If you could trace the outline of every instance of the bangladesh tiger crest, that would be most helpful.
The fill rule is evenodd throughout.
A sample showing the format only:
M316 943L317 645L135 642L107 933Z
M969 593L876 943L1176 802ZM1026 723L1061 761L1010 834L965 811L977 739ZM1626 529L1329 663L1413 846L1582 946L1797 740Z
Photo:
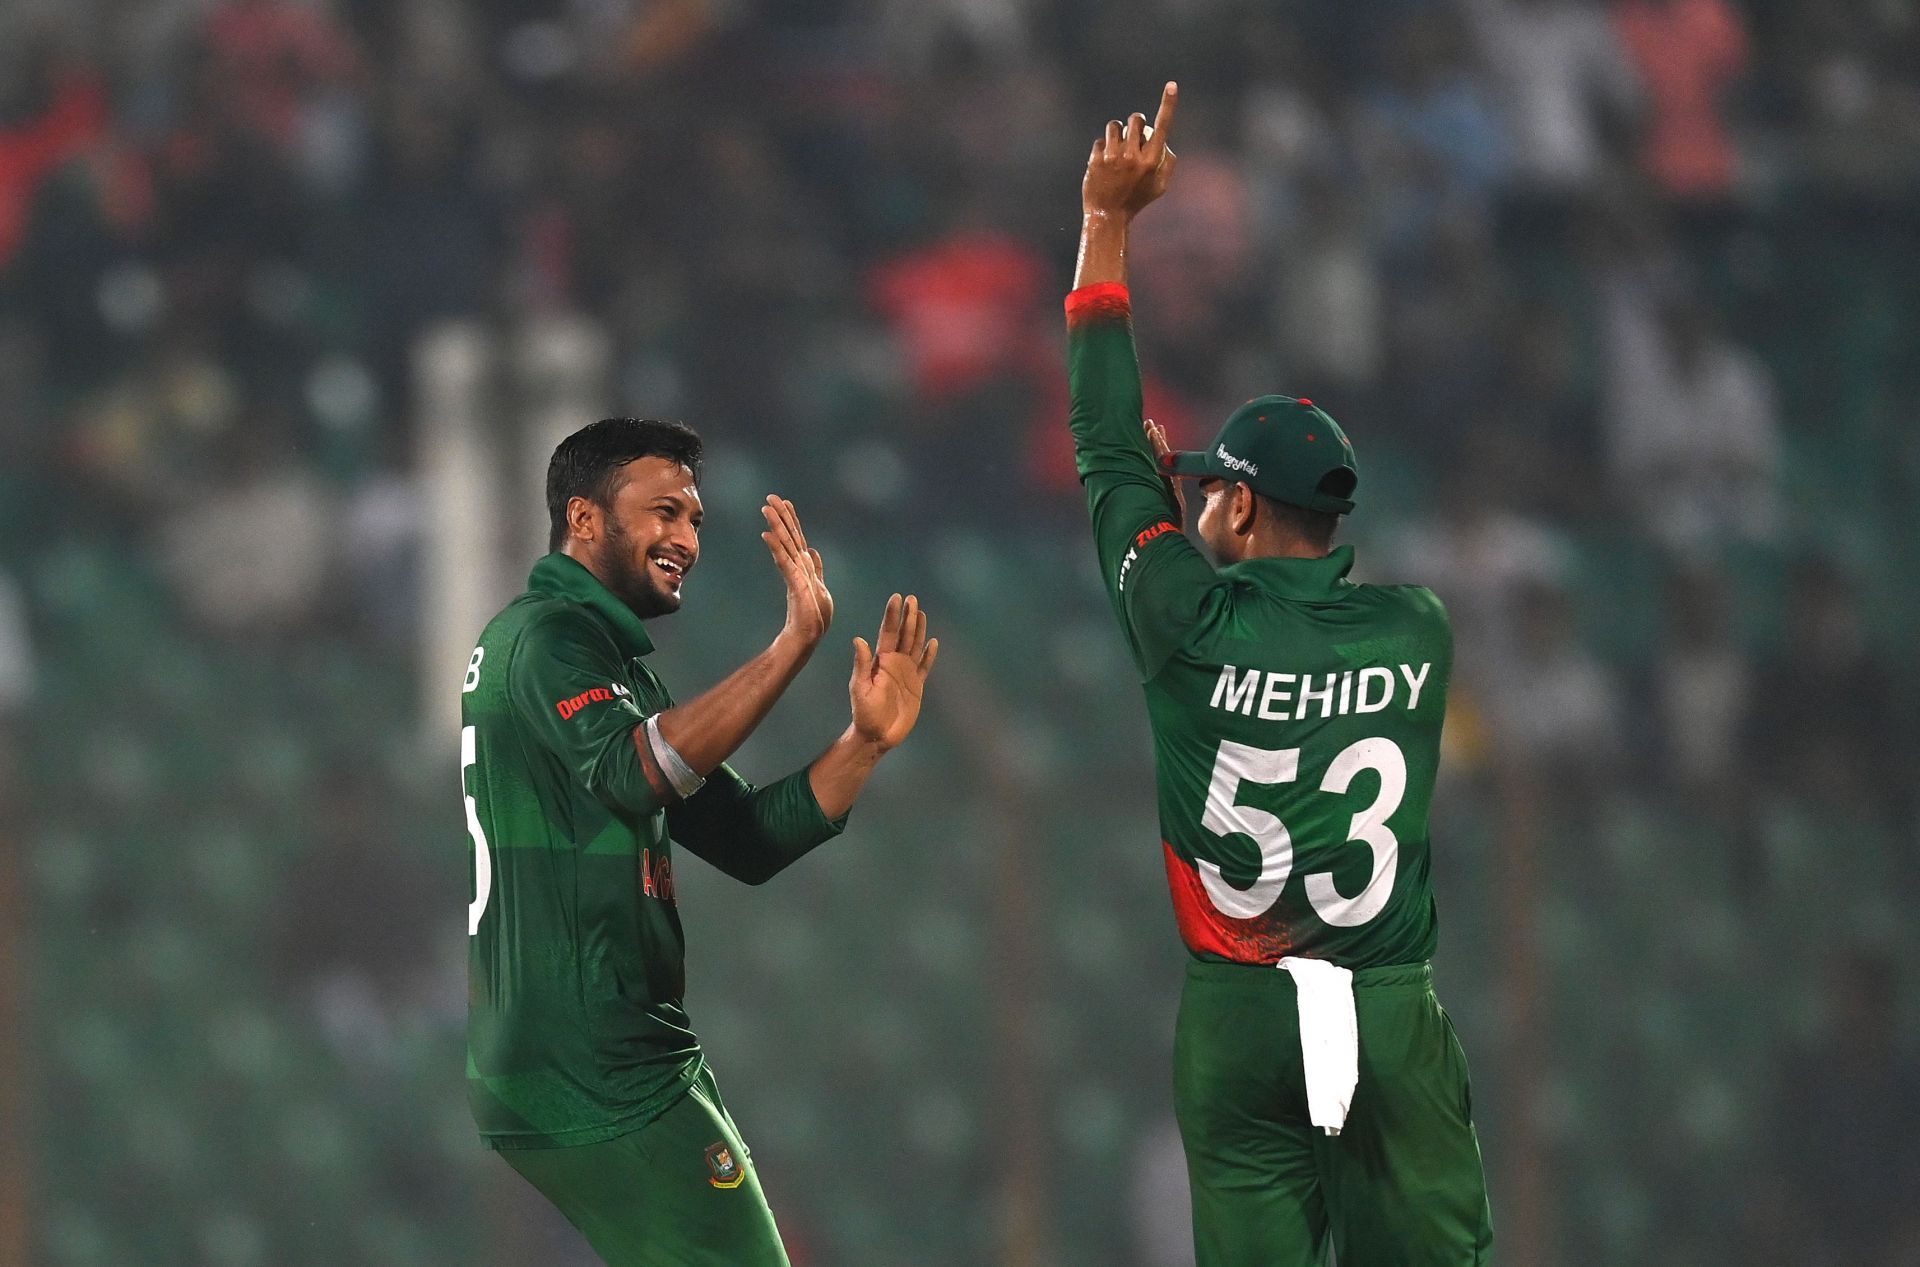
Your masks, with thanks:
M711 1173L710 1182L715 1188L726 1189L738 1188L744 1181L746 1172L725 1141L715 1143L706 1150L706 1158Z

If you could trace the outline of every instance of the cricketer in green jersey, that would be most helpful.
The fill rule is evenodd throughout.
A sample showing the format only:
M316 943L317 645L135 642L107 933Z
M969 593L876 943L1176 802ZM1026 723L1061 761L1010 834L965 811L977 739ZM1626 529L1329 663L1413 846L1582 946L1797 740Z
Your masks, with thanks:
M1341 1267L1461 1267L1488 1262L1492 1233L1463 1053L1430 985L1436 914L1429 880L1428 821L1451 663L1451 634L1442 605L1427 589L1352 583L1352 549L1331 544L1339 516L1351 511L1359 474L1351 445L1334 420L1308 399L1264 396L1236 410L1206 452L1174 453L1143 413L1125 264L1131 218L1165 191L1177 161L1168 146L1178 91L1168 83L1152 129L1141 114L1109 123L1088 159L1076 287L1067 300L1072 431L1103 573L1146 696L1155 754L1160 834L1178 927L1191 957L1175 1033L1175 1107L1188 1162L1199 1267L1287 1267L1324 1262L1330 1244ZM1195 527L1218 567L1185 536L1182 480L1192 478L1204 500Z
M588 426L559 444L546 476L552 552L533 566L527 589L486 626L463 681L462 775L475 881L470 907L468 1098L483 1140L558 1207L614 1267L776 1267L789 1262L745 1146L723 1104L683 1005L685 951L672 870L676 844L743 882L759 884L839 832L878 760L912 731L937 650L916 597L891 597L875 644L855 638L850 726L810 767L757 789L723 763L771 709L819 644L834 614L820 553L809 546L791 502L769 496L762 536L786 585L786 622L769 647L694 701L677 705L644 659L653 648L643 621L673 613L699 556L701 441L681 423L611 418Z

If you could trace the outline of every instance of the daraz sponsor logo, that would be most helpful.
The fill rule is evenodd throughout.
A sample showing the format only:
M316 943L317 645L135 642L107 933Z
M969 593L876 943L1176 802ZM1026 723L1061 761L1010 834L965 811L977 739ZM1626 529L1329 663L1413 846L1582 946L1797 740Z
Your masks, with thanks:
M557 702L556 708L562 720L569 719L591 703L611 701L615 698L613 691L607 688L595 687L570 698Z

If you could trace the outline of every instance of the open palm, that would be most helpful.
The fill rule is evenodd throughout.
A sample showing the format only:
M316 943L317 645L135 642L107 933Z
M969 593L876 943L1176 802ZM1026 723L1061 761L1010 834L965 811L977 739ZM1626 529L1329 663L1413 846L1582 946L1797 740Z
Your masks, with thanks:
M915 725L920 712L925 682L937 657L939 640L926 637L927 619L915 596L891 596L876 641L871 647L863 637L854 639L855 661L850 690L854 729L864 738L888 750L903 741Z
M792 502L777 495L768 495L761 511L769 527L761 535L768 547L787 587L787 628L802 639L809 648L815 646L831 624L834 612L833 598L826 584L824 561L819 551L809 545Z

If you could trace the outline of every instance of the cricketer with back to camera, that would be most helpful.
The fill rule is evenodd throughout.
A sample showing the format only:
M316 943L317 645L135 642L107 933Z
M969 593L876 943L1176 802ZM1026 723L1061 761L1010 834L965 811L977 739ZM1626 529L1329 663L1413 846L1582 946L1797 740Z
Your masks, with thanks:
M483 1140L567 1216L611 1267L784 1267L788 1258L747 1149L724 1103L684 1005L684 941L672 879L676 845L745 883L761 883L839 833L879 760L913 730L938 648L915 596L890 598L874 643L854 639L850 724L812 765L758 788L725 764L811 658L835 614L821 554L809 545L792 503L769 495L762 536L786 587L786 620L770 645L704 694L678 705L645 659L654 648L645 623L676 612L699 557L701 440L682 423L610 418L585 427L559 444L547 471L552 551L533 566L526 589L485 627L462 682L462 779L475 882L469 913L468 1098Z
M1074 288L1066 300L1072 433L1102 575L1145 694L1154 748L1161 846L1178 925L1190 956L1175 1032L1174 1105L1187 1158L1198 1267L1308 1267L1334 1252L1341 1267L1468 1267L1488 1262L1493 1233L1463 1051L1433 992L1430 960L1437 937L1427 827L1452 657L1451 631L1441 602L1426 588L1353 583L1353 549L1333 544L1339 518L1354 509L1360 468L1344 431L1311 398L1265 395L1234 411L1205 451L1176 452L1142 412L1127 266L1131 220L1167 190L1178 160L1170 147L1179 89L1167 83L1152 129L1141 114L1109 122L1090 152L1082 183L1082 230ZM1194 528L1206 554L1184 532L1187 482L1202 498Z

